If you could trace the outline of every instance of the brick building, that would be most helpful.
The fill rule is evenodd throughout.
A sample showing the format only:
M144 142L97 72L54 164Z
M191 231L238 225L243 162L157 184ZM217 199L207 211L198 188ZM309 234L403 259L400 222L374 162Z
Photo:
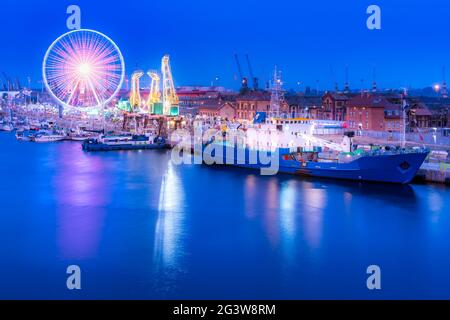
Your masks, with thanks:
M396 127L396 122L400 121L397 117L397 109L401 106L392 104L392 103L382 96L369 93L362 93L355 96L348 100L346 110L346 119L349 129L358 130L362 130L383 131L387 130L385 122L385 113L386 115L386 122L390 123L390 126Z
M344 121L346 118L346 105L349 100L349 97L341 93L327 92L322 98L322 104L323 108L322 115L322 119L341 121Z
M310 118L321 119L322 115L322 111L323 109L322 104L321 97L317 96L293 95L290 95L285 97L285 103L288 105L284 108L288 110L288 111L291 116L297 116Z
M419 103L414 103L408 111L407 113L409 128L414 131L414 129L416 129L429 128L431 123L431 118L432 114L428 107L423 103L421 102L417 102Z
M238 95L237 94L222 87L213 87L191 86L177 87L176 90L179 100L180 114L190 114L194 115L198 114L200 107L204 106L209 106L219 99L226 100L231 100L227 98Z
M226 120L232 120L236 118L236 108L234 103L230 102L225 102L220 99L217 99L209 101L198 108L198 115L202 116L213 117L220 117Z
M236 96L236 116L238 120L245 121L245 120L250 121L255 117L256 112L263 111L268 112L270 109L271 93L266 91L258 91L254 92L250 92L240 95Z

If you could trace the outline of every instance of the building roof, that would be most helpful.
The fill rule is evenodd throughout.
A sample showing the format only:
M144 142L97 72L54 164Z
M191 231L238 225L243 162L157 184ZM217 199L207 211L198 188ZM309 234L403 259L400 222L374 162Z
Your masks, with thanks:
M335 100L342 101L346 101L350 99L348 96L342 93L336 92L328 92L322 97L324 98L328 96Z
M347 106L352 107L358 107L377 108L381 108L391 110L397 110L400 106L392 103L388 101L385 97L379 95L375 95L370 93L363 93L353 97L348 101Z
M417 102L419 103L414 104L412 108L410 109L414 110L415 115L418 116L431 116L432 114L431 112L426 105L422 102Z
M429 109L425 108L417 109L415 111L416 116L431 116L432 114Z
M224 102L219 99L212 99L199 106L199 110L204 110L215 111L219 110L225 106L225 105L229 105L234 108L234 107L233 103L229 102Z
M237 101L270 101L271 99L271 93L268 91L250 91L246 93L241 95L238 95L236 98Z
M289 95L291 96L286 96L285 98L286 104L287 102L289 106L299 106L305 108L307 107L322 106L322 97L318 96L313 96L293 95Z

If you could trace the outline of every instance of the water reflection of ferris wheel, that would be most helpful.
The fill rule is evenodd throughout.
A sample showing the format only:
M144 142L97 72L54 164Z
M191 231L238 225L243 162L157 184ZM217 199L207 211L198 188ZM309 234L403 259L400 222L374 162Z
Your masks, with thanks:
M46 88L58 103L65 107L87 108L100 108L109 103L119 91L124 80L125 68L123 57L117 45L109 38L101 33L93 30L82 29L68 32L54 41L46 52L43 63L43 77Z

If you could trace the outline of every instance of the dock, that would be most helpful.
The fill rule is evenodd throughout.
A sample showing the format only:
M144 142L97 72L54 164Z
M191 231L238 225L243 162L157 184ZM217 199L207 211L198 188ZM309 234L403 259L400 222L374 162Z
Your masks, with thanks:
M419 170L415 178L415 181L428 182L437 183L450 184L450 164L442 162L443 163L424 163Z

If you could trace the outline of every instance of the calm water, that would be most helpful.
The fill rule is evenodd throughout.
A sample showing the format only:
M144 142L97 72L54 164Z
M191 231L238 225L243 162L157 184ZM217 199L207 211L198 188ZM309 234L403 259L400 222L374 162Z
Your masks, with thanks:
M347 183L322 180L307 180L292 176L263 177L254 172L243 169L200 166L176 166L169 163L170 151L121 152L87 154L82 151L80 144L71 142L44 144L17 142L13 134L1 133L0 188L0 298L148 298L152 299L271 298L297 299L306 298L450 298L450 189L436 185L394 186L390 185ZM380 265L382 273L382 291L375 292L366 290L366 267L371 264ZM66 266L78 264L82 270L82 291L66 290Z

